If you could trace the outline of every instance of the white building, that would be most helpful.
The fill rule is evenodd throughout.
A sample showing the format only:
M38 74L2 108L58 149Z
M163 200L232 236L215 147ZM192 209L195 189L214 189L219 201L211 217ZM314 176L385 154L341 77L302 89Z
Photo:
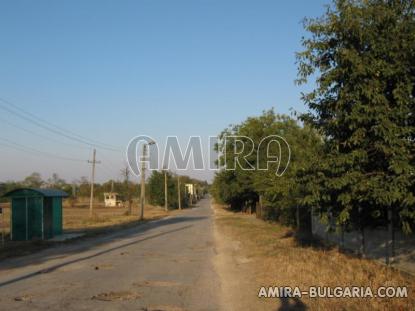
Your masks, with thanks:
M123 205L123 201L121 196L114 192L107 192L109 193L104 193L104 199L105 207L122 207Z
M195 184L185 184L185 187L186 193L188 196L190 200L190 204L192 204L199 200L199 192Z
M190 195L195 195L195 188L193 184L185 184L186 193Z

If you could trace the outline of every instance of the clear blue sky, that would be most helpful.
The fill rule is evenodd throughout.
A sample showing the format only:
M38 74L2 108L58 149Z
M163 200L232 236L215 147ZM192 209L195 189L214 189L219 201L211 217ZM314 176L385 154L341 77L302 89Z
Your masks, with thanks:
M118 171L122 165L125 145L132 137L141 134L149 134L162 141L168 135L178 135L183 142L191 135L209 136L217 134L231 123L236 123L273 106L278 113L288 113L291 107L300 111L306 110L300 100L300 92L307 86L299 87L293 83L296 76L295 52L301 50L301 37L305 34L301 22L302 18L321 16L328 1L262 1L229 1L225 0L209 1L155 1L83 1L29 1L0 1L0 98L6 99L41 118L86 137L120 147L120 153L98 150L97 157L104 162L98 168L97 175L99 182L109 178L120 178ZM22 145L58 155L87 160L91 154L91 149L51 133L0 108L0 180L20 179L34 171L39 171L45 179L55 172L70 181L81 176L90 176L88 163L68 161L33 155L4 146L5 138ZM209 172L194 172L190 175L206 178L212 177ZM32 133L44 135L55 141L36 136ZM30 132L13 127L10 123L24 128Z

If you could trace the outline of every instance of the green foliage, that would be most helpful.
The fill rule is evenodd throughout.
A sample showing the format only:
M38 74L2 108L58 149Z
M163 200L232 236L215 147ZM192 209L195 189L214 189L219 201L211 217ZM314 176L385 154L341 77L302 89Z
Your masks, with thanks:
M169 171L153 171L148 180L147 185L147 195L150 203L157 206L163 206L164 208L165 202L165 174L167 174L167 184L168 194L167 199L169 208L177 209L179 205L178 202L178 176L174 174ZM203 196L207 191L207 183L191 178L187 176L180 176L180 183L181 205L183 209L189 205L189 201L185 191L185 184L189 183L197 185L197 188L201 190Z
M249 206L254 208L261 195L265 213L261 216L266 219L279 220L287 224L295 224L295 208L301 198L303 187L297 180L297 173L301 170L308 168L309 163L315 158L321 144L321 140L314 130L309 127L301 127L297 121L285 115L276 114L273 110L268 110L258 117L251 117L240 124L224 130L220 136L221 142L216 148L224 153L219 160L220 164L229 168L234 166L234 162L242 163L243 153L235 157L233 143L224 143L225 137L244 136L251 138L253 142L253 153L246 157L247 165L256 168L252 170L245 170L236 164L235 170L221 170L216 174L211 190L216 200L229 205L234 209L242 210ZM278 135L286 140L290 149L274 142L269 144L266 138L272 135ZM268 167L264 167L270 154L280 156L281 163L269 163ZM287 162L291 153L289 166L281 176L275 172L282 173L283 167ZM258 170L258 166L265 169ZM281 155L279 152L281 146Z
M21 181L9 181L0 183L0 197L3 194L15 189L24 187L43 188L53 188L62 190L68 193L72 198L73 188L74 186L76 191L75 198L83 197L87 199L90 195L91 186L90 181L85 177L81 177L80 180L69 183L62 179L55 173L45 181L41 177L40 173L33 173ZM140 188L139 184L127 180L121 181L113 180L109 180L103 183L94 183L94 198L99 201L104 201L104 193L113 191L119 194L127 203L129 199L133 200L140 196ZM147 182L146 195L150 203L155 205L164 206L164 172L153 171ZM188 206L188 199L185 192L185 184L190 183L195 184L201 195L207 194L208 184L204 182L185 176L180 176L180 186L182 205L183 209ZM168 179L168 202L170 208L178 208L177 176L167 171ZM1 202L8 200L0 198Z
M165 202L164 197L164 172L162 171L153 171L151 175L148 180L148 188L147 186L148 192L149 202L153 205L160 206L164 206ZM168 178L170 181L171 177L169 171L168 174Z
M90 181L85 177L81 177L81 179L72 183L68 183L57 174L55 173L45 181L39 173L35 172L20 181L7 181L0 184L0 196L5 193L15 189L24 187L37 188L53 188L62 190L66 192L72 197L73 191L73 187L75 187L76 197L90 197ZM118 193L126 199L128 199L129 194L133 197L138 197L139 193L139 189L138 185L132 182L126 183L126 181L118 181L110 180L101 184L97 183L94 184L94 197L99 200L103 201L105 191L109 193L114 185L113 191Z
M314 207L322 214L335 216L337 223L360 227L384 223L387 208L393 208L398 213L404 229L408 232L415 217L414 190L415 87L415 0L391 1L372 0L367 1L337 0L322 18L306 20L305 27L312 36L303 40L304 52L298 53L299 75L298 83L304 83L311 77L316 77L316 87L312 92L303 95L303 99L310 109L309 113L302 115L302 119L322 133L325 138L324 150L320 159L301 176L307 191L302 203Z
M33 173L25 178L22 183L25 187L36 188L40 188L44 183L44 182L41 177L40 173L36 172Z

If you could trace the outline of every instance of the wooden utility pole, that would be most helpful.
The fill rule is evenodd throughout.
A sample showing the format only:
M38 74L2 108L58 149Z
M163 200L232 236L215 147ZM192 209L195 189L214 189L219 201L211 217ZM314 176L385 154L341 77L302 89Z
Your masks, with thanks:
M167 180L167 170L165 170L164 173L164 186L165 198L164 202L165 200L165 211L168 211L168 188L167 183L168 185Z
M76 199L77 201L76 196L76 184L74 183L72 183L72 193L71 206L74 207L75 207Z
M130 190L129 183L129 178L130 172L128 166L126 166L125 170L122 170L122 174L124 175L125 181L126 191L128 203L128 215L132 215L132 203Z
M177 175L178 191L178 209L181 210L181 198L180 183L180 177L181 176Z
M143 146L142 159L141 183L140 200L140 215L139 219L142 220L144 219L144 215L145 195L145 163L144 159L146 155L147 144L144 144Z
M145 159L147 154L147 150L148 146L155 144L155 141L151 141L143 145L142 157L141 178L141 183L140 202L140 206L141 204L140 211L140 215L139 219L142 220L144 219L144 215L145 195L145 168L146 170Z
M93 215L93 204L94 188L95 170L95 165L100 163L100 161L96 161L96 149L94 149L93 152L93 160L91 161L87 160L89 161L87 162L92 164L91 184L91 188L90 203L90 217L94 216Z

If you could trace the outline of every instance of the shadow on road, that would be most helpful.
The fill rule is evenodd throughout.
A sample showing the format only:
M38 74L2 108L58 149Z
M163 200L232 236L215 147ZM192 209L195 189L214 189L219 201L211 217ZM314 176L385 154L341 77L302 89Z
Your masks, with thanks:
M32 277L40 274L49 273L54 271L62 267L75 263L90 259L110 252L148 240L162 236L168 234L186 229L192 227L192 225L189 225L176 229L156 234L143 238L139 240L127 243L108 249L86 256L67 261L59 264L54 265L45 269L39 270L7 281L0 284L0 288L1 287L20 281L25 280Z
M74 241L70 243L64 243L44 250L37 253L17 258L12 258L4 260L1 265L0 271L22 267L35 264L40 264L49 260L54 260L67 257L73 254L76 254L96 248L105 246L107 244L128 238L137 238L137 240L132 241L107 249L100 251L99 250L95 253L54 265L45 269L41 269L13 279L0 283L0 287L8 285L34 276L39 274L51 272L66 265L85 260L135 244L179 231L188 229L194 225L188 225L147 236L140 238L141 234L153 229L162 228L169 225L200 221L208 217L177 216L142 224L105 235L90 238L86 238L80 241Z

